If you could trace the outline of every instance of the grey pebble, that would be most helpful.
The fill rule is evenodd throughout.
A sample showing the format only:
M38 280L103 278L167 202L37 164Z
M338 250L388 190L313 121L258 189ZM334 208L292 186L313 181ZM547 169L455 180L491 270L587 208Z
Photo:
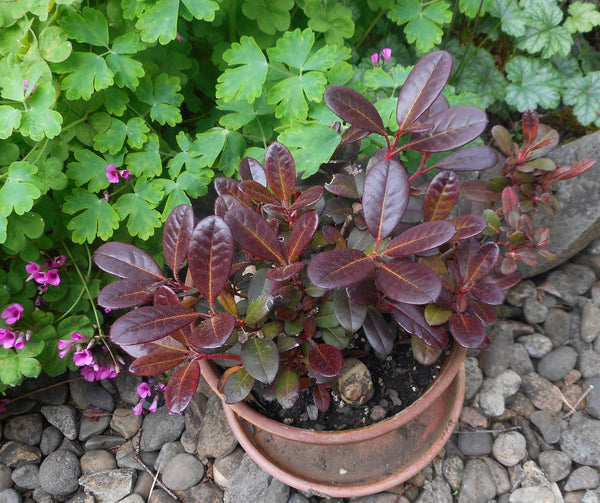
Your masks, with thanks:
M140 449L143 451L150 451L159 450L165 443L174 441L179 439L185 427L185 420L183 415L171 415L166 407L159 407L156 412L149 414L144 418L142 426L142 433L140 443Z
M494 441L492 452L496 460L505 466L513 466L522 460L527 453L526 446L526 439L521 433L514 431L509 431L498 435Z
M594 350L582 350L579 355L579 369L582 375L585 379L597 376L600 376L600 353Z
M485 376L493 378L498 376L507 369L510 363L510 356L512 352L512 348L514 343L513 338L513 331L510 324L500 321L493 326L490 332L491 345L488 351L484 351L481 356L481 366Z
M230 481L229 486L225 489L224 496L224 503L239 503L243 501L245 503L286 503L289 497L289 487L271 476L258 467L251 458L245 455L242 460L238 469Z
M460 457L456 456L451 456L445 458L443 462L443 473L451 488L455 490L459 488L461 484L464 470L464 462Z
M11 477L12 470L8 467L0 463L0 491L11 487L13 483Z
M534 324L539 324L544 322L548 314L548 307L540 302L537 298L533 297L529 297L525 299L523 306L523 314L527 323Z
M587 301L582 310L581 325L581 337L584 342L592 342L597 338L600 333L600 308L591 301Z
M0 463L10 468L16 468L25 464L39 464L41 460L41 451L37 447L17 441L9 441L0 447Z
M536 334L526 335L519 338L518 342L524 346L531 358L541 358L550 352L553 348L552 341L547 337L541 334L535 333Z
M491 457L484 458L484 460L487 465L491 475L494 480L498 494L506 493L506 492L510 491L511 487L507 469L502 465Z
M580 503L600 503L600 490L589 490L585 492L580 501Z
M210 483L202 483L192 487L184 493L184 501L207 503L223 503L223 491L215 485Z
M555 347L561 346L569 341L571 333L571 324L572 322L570 313L558 308L550 308L544 324L544 332L547 337Z
M584 391L588 390L590 386L594 386L592 390L588 392L585 399L586 403L585 412L595 419L600 419L600 376L596 376L586 380L583 383L583 389Z
M90 450L83 455L80 460L82 475L87 475L98 471L114 469L117 468L115 457L112 453L106 450Z
M204 476L204 465L193 455L186 453L181 453L172 458L170 462L166 465L162 474L162 481L168 488L174 491L184 491L191 488L201 481Z
M38 477L39 471L39 465L28 464L20 467L12 471L11 477L15 485L16 486L21 489L31 490L35 489L40 485Z
M538 461L540 467L550 482L556 482L565 479L570 473L572 463L570 457L566 454L557 450L551 451L544 451L539 454Z
M517 489L510 494L509 503L556 503L555 497L549 488L542 486L530 486Z
M93 494L98 501L107 503L119 501L130 494L133 490L137 474L133 469L124 468L120 469L105 470L97 472L84 476L79 479L79 483L89 492Z
M593 466L600 465L600 421L587 418L580 412L576 412L572 417L568 427L562 434L560 442L561 450L570 456L573 461L580 464Z
M125 443L125 439L121 437L113 435L97 435L87 440L84 445L85 450L106 449L111 449L119 446Z
M506 302L513 306L519 307L523 307L524 303L526 299L531 297L535 297L537 293L537 289L536 285L533 281L529 280L523 280L515 286L508 290L506 294Z
M552 414L546 411L534 411L529 417L532 423L538 428L544 439L549 444L553 444L559 441L560 439L563 427L563 422L561 418L558 414Z
M77 437L78 433L77 414L74 407L67 405L51 406L53 405L47 405L42 407L41 408L41 412L49 423L59 429L62 434L68 439L73 440Z
M46 456L51 452L57 449L60 445L64 437L60 430L54 426L50 425L44 429L42 435L40 443L40 449L43 455Z
M57 450L48 455L42 462L39 469L39 481L42 488L49 493L53 495L64 495L69 494L77 490L78 486L78 478L80 474L80 468L79 459L73 453L63 450Z
M481 387L483 382L483 373L476 358L470 357L466 357L464 362L466 378L465 391L465 399L468 400L472 399L477 393Z
M565 491L575 491L589 489L596 489L600 484L600 475L597 470L594 469L589 466L581 466L573 471L570 475L564 487Z
M133 437L138 431L142 424L143 419L141 415L135 415L130 407L118 407L113 413L110 423L110 427L119 435L126 439Z
M458 435L458 447L463 454L467 456L483 456L488 455L492 450L493 438L490 432L469 431L465 431Z
M229 426L222 407L221 401L215 394L209 397L206 410L198 437L197 454L199 458L212 457L218 458L223 457L233 452L237 445L237 441Z
M21 503L21 497L17 491L13 489L5 489L0 492L0 503Z
M488 465L483 460L477 459L469 459L466 464L463 475L461 489L457 503L479 503L490 500L496 496L496 487L494 479L490 472Z
M522 376L534 371L535 369L532 362L529 354L525 346L519 343L515 343L513 346L513 351L511 355L510 365L510 369Z
M179 454L184 453L184 449L182 445L179 441L165 443L161 448L155 461L153 465L156 471L162 473L167 465Z
M537 372L543 377L552 382L557 381L565 377L568 373L572 371L577 361L577 353L572 347L566 346L562 346L545 355L539 362L537 368Z
M230 479L232 478L238 468L245 453L239 446L230 454L221 458L216 458L213 464L213 476L215 481L218 485L226 488L229 484Z
M96 409L100 409L105 411L112 412L115 407L114 400L111 394L98 383L79 379L69 382L69 388L71 393L71 397L78 408L85 410L89 408Z
M43 431L43 425L42 416L36 413L15 417L7 421L4 427L4 437L9 440L16 440L31 445L39 445Z
M95 436L99 435L105 431L108 427L110 423L111 419L111 415L106 415L95 418L81 417L79 424L79 432L78 439L83 442Z

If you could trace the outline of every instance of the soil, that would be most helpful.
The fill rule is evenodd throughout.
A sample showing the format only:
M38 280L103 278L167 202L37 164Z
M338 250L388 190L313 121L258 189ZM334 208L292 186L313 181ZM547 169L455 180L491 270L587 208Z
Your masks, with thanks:
M336 392L331 390L332 398L330 408L326 413L320 412L314 404L311 388L302 391L293 408L283 409L276 400L268 401L261 396L255 395L256 403L249 403L266 416L288 425L306 429L323 430L344 430L367 426L392 416L404 409L417 400L439 374L441 366L447 355L446 350L435 365L424 366L414 360L410 344L398 343L389 357L384 362L371 354L360 358L370 371L375 392L373 398L364 405L356 407L350 405L341 400Z

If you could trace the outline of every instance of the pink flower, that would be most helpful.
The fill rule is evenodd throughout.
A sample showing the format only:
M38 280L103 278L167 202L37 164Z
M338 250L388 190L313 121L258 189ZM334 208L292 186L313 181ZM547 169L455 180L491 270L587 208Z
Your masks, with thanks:
M88 338L88 337L78 332L73 332L71 337L72 337L73 340L80 341L87 340Z
M125 169L118 171L119 175L124 179L128 179L130 175L131 174L129 170Z
M138 416L142 414L143 411L144 399L141 399L136 406L132 408L132 412L136 415Z
M9 403L10 401L10 399L0 399L0 413L2 413L6 411L5 404Z
M18 333L18 335L14 343L14 348L17 349L23 349L25 345L24 336L22 333Z
M15 303L10 305L2 311L0 317L4 319L7 324L10 325L16 323L20 319L22 314L24 310L23 306L18 303Z
M84 379L89 382L93 382L95 380L96 374L92 366L85 366L80 369L80 372Z
M155 396L149 408L147 409L151 412L155 412L157 410L158 400L158 396Z
M119 181L119 177L118 173L114 164L108 164L106 167L106 174L107 178L110 183L118 183Z
M152 392L152 390L149 384L145 382L143 382L137 387L137 391L138 395L142 398L145 398L151 396Z
M66 259L65 255L60 255L56 257L55 257L53 261L52 267L60 267L66 263Z
M73 360L76 365L81 367L95 364L95 357L90 353L88 349L85 349L80 351L76 351L73 355Z
M13 347L15 342L16 334L11 331L12 330L0 328L0 343L5 349L9 349Z
M392 50L391 48L385 48L381 50L381 55L383 59L385 64L387 64L391 58Z
M373 53L375 54L372 54L370 59L373 66L375 67L378 65L379 55L378 53Z
M49 269L51 270L47 271L46 276L45 283L50 285L57 286L60 284L60 277L57 269Z
M28 281L33 278L33 276L39 272L40 272L41 268L42 267L38 264L32 261L30 261L25 267L26 272L31 275L30 276L27 280Z

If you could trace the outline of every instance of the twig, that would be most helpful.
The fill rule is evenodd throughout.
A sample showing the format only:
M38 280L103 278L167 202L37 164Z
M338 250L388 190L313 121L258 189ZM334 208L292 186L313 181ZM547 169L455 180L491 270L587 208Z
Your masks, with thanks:
M460 434L471 433L473 432L478 433L482 432L493 433L502 433L512 431L520 430L522 428L519 426L513 426L515 427L511 427L503 429L480 429L474 430L456 431L453 433Z
M580 396L576 401L574 405L572 405L566 400L561 391L561 397L564 402L571 410L564 415L563 414L563 419L567 419L573 414L575 413L577 408L589 393L594 389L594 385L589 385L588 387Z
M140 450L141 438L142 429L140 428L137 434L137 444L134 451L134 458L143 468L146 472L153 480L153 487L154 483L158 484L170 497L177 501L181 500L167 487L166 487L162 481L158 479L158 471L155 475L152 470L141 460L139 450Z

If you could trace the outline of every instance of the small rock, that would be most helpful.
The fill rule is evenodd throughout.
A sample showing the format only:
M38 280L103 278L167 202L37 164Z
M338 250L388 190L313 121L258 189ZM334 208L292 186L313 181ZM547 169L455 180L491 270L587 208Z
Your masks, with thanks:
M560 451L545 451L541 452L538 458L538 462L541 468L550 482L556 482L565 478L569 475L571 468L571 460L568 455Z
M473 428L481 427L482 428L486 428L488 423L487 418L475 409L471 407L463 407L461 411L460 420L463 423Z
M468 400L472 399L478 392L483 382L483 374L480 368L477 359L472 357L466 357L464 362L466 375L465 394L465 399Z
M486 463L482 460L478 459L471 459L467 461L463 475L460 494L458 499L458 503L480 503L490 500L496 496L496 487L495 482Z
M491 433L487 432L471 431L463 431L458 438L458 447L463 454L467 456L483 456L487 455L492 451L493 439Z
M109 426L111 419L110 415L105 416L101 416L97 418L92 418L82 417L79 423L79 434L78 436L79 440L83 442L91 438L104 432Z
M167 442L162 446L154 464L154 467L157 472L162 473L166 467L171 461L174 458L178 455L184 453L184 449L180 442L177 441L173 442Z
M167 407L159 407L156 412L149 414L143 419L142 432L140 443L140 449L144 451L150 451L159 450L165 443L174 441L179 439L185 427L185 420L183 415L170 415Z
M15 441L9 441L0 447L0 463L10 468L15 468L27 464L39 464L41 460L41 452L37 447Z
M522 393L518 392L512 400L509 406L510 409L514 411L518 415L527 418L536 410L534 406L531 401Z
M297 493L293 493L290 497L287 503L310 503L310 500L305 496L301 494Z
M166 466L162 475L162 481L168 488L174 491L184 491L189 489L201 481L204 475L204 466L197 458L190 454L184 453L176 455Z
M80 478L79 482L88 492L92 493L99 502L106 503L116 502L130 494L133 490L136 477L136 471L128 468L120 469L105 470L93 473Z
M579 369L582 375L585 379L597 376L600 376L600 353L594 350L582 350L579 356ZM596 339L596 341L600 340L600 339Z
M539 324L544 322L548 314L548 307L541 303L537 298L533 297L529 297L525 299L523 306L523 314L527 323L534 324Z
M203 417L206 411L207 403L207 399L204 395L197 391L186 409L184 414L185 422L185 429L180 440L186 452L191 453L195 453L197 450L197 444L202 424Z
M6 466L0 463L0 491L10 488L12 485L12 481L11 476L12 470Z
M30 490L36 489L40 485L38 477L39 471L39 465L27 464L13 470L11 477L15 485L16 486L21 489Z
M502 433L495 439L492 450L494 456L503 466L513 466L523 459L527 453L526 446L526 440L523 435L515 431L509 431L511 432Z
M502 465L492 458L487 457L484 460L488 467L491 475L494 480L498 494L502 494L507 492L511 489L509 477L506 469Z
M386 417L386 411L382 406L376 405L371 409L370 417L372 420L377 422ZM318 413L318 409L314 406L308 406L307 409L314 409ZM314 414L314 417L311 417L311 415L309 412L309 418L315 420L317 419L317 414Z
M218 458L214 460L213 469L213 474L214 480L218 485L226 488L229 485L229 481L238 468L244 455L244 451L238 447L230 454L222 458Z
M78 436L77 414L74 407L67 405L56 406L48 405L41 408L41 412L49 423L59 429L62 434L68 439L73 440Z
M128 372L120 372L114 380L114 383L118 391L120 400L121 400L130 406L134 406L139 402L140 398L137 392L137 388L143 380L141 376Z
M571 329L571 314L559 308L550 308L544 324L544 330L545 334L551 341L555 347L562 346L570 339Z
M54 499L50 493L48 493L39 486L33 491L33 492L32 496L34 501L38 503L54 503Z
M345 402L355 406L360 406L366 403L373 397L374 389L370 372L363 362L355 358L350 358L345 361L342 369L337 378L336 383L340 396Z
M543 357L538 363L537 370L540 375L552 382L557 381L565 377L568 373L572 371L575 366L577 359L577 352L572 348L568 346L562 346L552 351Z
M161 489L154 488L147 503L173 503L174 499L170 497L168 493Z
M524 345L516 342L513 346L513 351L511 355L510 364L510 368L519 375L522 376L534 371L535 369L531 360L528 352Z
M37 445L40 443L43 431L43 424L41 415L37 413L14 417L5 424L4 431L4 437L9 440L13 440L25 443L31 445Z
M587 491L586 491L582 498L581 497L580 503L600 503L600 490L589 490Z
M115 454L117 466L120 468L132 468L140 471L142 468L141 464L134 458L135 450L131 440L130 440L119 446ZM153 466L157 459L158 453L157 451L146 452L140 450L139 454L142 461L148 466Z
M78 478L81 472L80 468L79 459L71 452L60 449L49 454L42 462L39 469L39 481L42 488L47 492L53 495L64 495L72 493L78 489Z
M432 481L426 481L420 494L415 503L429 503L434 501L440 503L453 503L452 493L448 484L442 477L438 476ZM394 503L398 500L395 494L385 493L381 496L392 496L392 498L386 499L381 498L381 503ZM378 499L372 503L379 503ZM366 500L365 503L369 503Z
M113 396L99 384L96 382L90 382L80 379L69 382L69 388L71 393L71 397L78 408L85 410L89 408L96 409L100 409L109 412L114 411L115 406Z
M538 409L545 410L551 413L558 413L562 408L562 398L559 390L546 379L536 373L532 373L522 377L522 389L525 394Z
M231 479L229 485L226 489L224 495L224 503L238 503L243 501L245 503L281 503L286 502L289 496L289 487L271 476L258 467L251 458L246 455L242 460L238 469L235 474Z
M524 346L531 358L541 358L550 352L553 348L552 341L544 335L535 333L536 334L526 335L519 338L518 342Z
M569 263L564 267L569 279L568 283L572 294L577 295L583 295L590 290L596 281L596 276L591 268L580 264Z
M450 486L454 491L460 487L461 485L464 469L464 462L460 457L456 456L451 456L444 459L443 464L443 473Z
M191 488L184 493L184 501L204 503L223 503L223 491L212 483L202 483Z
M80 460L82 475L87 475L98 471L109 470L117 468L115 457L111 452L104 450L92 450L85 453Z
M133 437L138 431L142 424L142 416L134 414L131 408L118 407L120 408L115 409L110 422L110 427L119 435L126 439Z
M584 381L583 386L583 390L588 390L590 386L594 386L592 390L587 393L585 400L585 412L591 416L596 419L600 419L600 376L596 376L591 378Z
M222 406L221 400L214 394L209 397L206 411L198 438L197 451L197 456L201 459L208 457L212 457L217 458L226 456L232 452L237 445L237 441L227 422Z
M504 413L505 409L505 400L501 388L496 379L489 378L484 380L479 396L479 403L484 413L490 417L497 417Z
M60 430L54 426L49 426L44 429L40 443L39 447L43 455L46 456L51 452L57 449L61 443L64 437Z
M1 491L0 492L0 503L21 503L21 497L18 492L13 489L6 489Z
M568 427L562 434L560 442L561 450L571 457L574 462L584 465L588 465L595 466L600 465L600 420L589 419L580 412L576 412L572 417Z
M122 499L119 503L145 503L145 502L144 498L140 495L134 493Z
M125 439L119 436L111 435L98 435L91 438L85 442L84 446L86 450L111 449L119 446L125 443Z
M397 495L389 493L380 493L372 495L362 497L352 498L348 501L351 503L396 503ZM423 503L421 498L425 493L425 485L419 496L415 501L415 503ZM337 503L337 500L327 500L327 503ZM425 496L429 497L432 496L430 492ZM428 501L433 501L432 499L428 499Z
M537 288L534 282L530 280L523 280L515 286L509 289L506 294L506 302L513 306L519 307L523 307L524 303L527 298L535 297L537 294Z
M591 301L587 301L582 310L581 329L581 336L583 341L588 343L594 341L600 333L600 307L596 305Z
M569 477L564 487L564 491L575 491L589 489L596 489L600 484L600 475L598 471L588 466L582 466L573 471Z
M517 489L510 494L509 503L554 503L556 501L552 492L549 488L541 486L530 486Z
M57 450L65 450L71 452L78 457L83 456L84 450L80 444L77 440L72 440L63 437L61 444Z
M559 441L562 433L563 421L559 414L552 414L546 411L536 411L529 416L529 418L534 425L538 428L544 439L549 444L553 444Z
M503 397L506 399L510 398L518 392L522 381L521 377L517 373L512 370L507 370L502 373L496 377L499 389Z
M513 338L513 331L511 325L505 322L500 321L494 325L490 333L491 345L488 351L484 351L481 356L482 368L485 376L493 378L498 376L508 369L514 343Z

